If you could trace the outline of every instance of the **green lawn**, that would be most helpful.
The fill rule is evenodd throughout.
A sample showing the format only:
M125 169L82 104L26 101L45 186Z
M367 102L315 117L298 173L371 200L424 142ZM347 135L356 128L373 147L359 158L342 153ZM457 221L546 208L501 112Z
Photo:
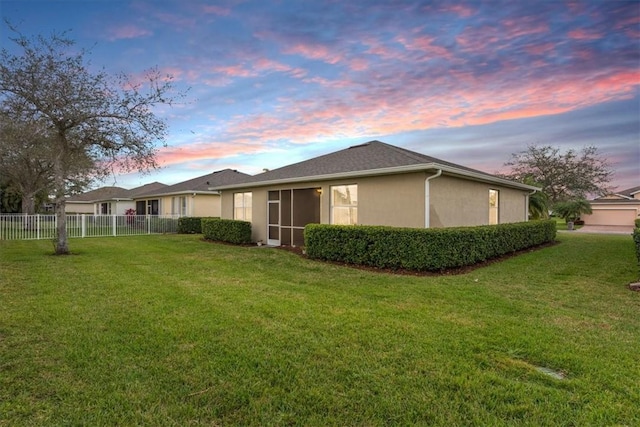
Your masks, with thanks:
M315 262L278 249L237 247L202 242L198 236L174 235L70 240L73 256L53 257L51 241L0 241L0 426L97 425L211 426L224 425L436 425L573 425L577 426L640 425L640 294L626 287L640 275L630 236L577 235L562 233L559 244L459 275L420 277L376 273ZM550 370L552 377L537 368Z

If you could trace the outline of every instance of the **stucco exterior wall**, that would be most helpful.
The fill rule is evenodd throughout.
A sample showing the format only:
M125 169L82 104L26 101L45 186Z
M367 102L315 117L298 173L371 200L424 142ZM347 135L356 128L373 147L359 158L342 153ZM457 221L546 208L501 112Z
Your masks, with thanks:
M201 194L193 197L191 200L193 202L192 211L193 212L191 216L200 217L221 217L221 197L218 195L207 195Z
M94 214L94 205L91 201L91 203L65 203L65 214Z
M207 194L201 194L185 193L181 194L158 197L152 197L149 199L159 199L159 215L176 215L180 212L174 212L173 202L173 198L186 197L187 206L186 207L186 216L201 217L221 217L221 198L219 195Z
M331 223L330 186L358 184L358 224L421 228L425 227L425 178L434 175L433 171L403 174L350 178L328 181L315 181L266 187L226 190L221 194L221 218L233 219L233 194L239 192L252 192L252 239L267 241L267 194L270 190L316 188L321 189L320 206L320 221L324 224ZM489 224L489 189L499 190L499 223L526 221L527 215L527 192L444 175L430 180L430 227L468 226Z
M430 227L476 226L489 224L489 189L499 190L499 223L521 222L527 219L527 197L528 192L450 176L441 176L430 181Z

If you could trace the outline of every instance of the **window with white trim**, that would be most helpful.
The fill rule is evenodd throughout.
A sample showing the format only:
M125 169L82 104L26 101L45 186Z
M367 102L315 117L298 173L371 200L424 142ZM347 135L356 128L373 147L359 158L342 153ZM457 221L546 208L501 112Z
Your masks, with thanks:
M245 192L243 193L234 193L234 220L242 220L251 222L252 218L252 192Z
M187 214L187 197L185 196L180 196L178 197L173 197L172 200L172 214L175 215L186 216Z
M338 225L356 225L358 220L357 213L358 191L357 184L333 186L331 188L331 223Z
M499 224L499 190L489 189L489 225Z

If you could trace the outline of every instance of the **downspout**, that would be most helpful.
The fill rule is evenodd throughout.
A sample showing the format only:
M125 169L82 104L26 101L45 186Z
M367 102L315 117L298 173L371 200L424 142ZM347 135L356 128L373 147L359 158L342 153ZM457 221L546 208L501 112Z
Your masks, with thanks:
M425 228L429 228L430 226L430 180L439 177L442 173L442 169L438 169L436 173L430 176L425 179Z

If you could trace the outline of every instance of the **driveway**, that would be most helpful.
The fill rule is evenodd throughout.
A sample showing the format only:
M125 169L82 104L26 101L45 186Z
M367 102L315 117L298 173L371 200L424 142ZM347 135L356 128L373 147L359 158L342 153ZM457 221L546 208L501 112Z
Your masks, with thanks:
M585 225L580 228L572 232L579 233L606 234L625 234L629 235L633 233L633 226L616 226L594 225Z

